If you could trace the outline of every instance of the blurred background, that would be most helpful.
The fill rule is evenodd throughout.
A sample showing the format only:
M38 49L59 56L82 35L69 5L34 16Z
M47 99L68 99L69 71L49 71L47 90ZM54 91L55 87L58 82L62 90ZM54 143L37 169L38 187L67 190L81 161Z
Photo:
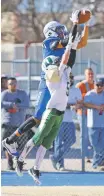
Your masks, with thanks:
M9 76L16 76L18 83L18 87L26 90L30 98L31 104L34 108L37 97L37 91L40 79L41 66L42 60L42 41L44 40L43 29L44 25L50 21L56 20L63 24L67 26L69 32L72 25L70 18L72 11L82 8L88 8L91 10L93 17L93 21L89 29L89 38L88 43L86 47L77 52L76 65L72 71L75 77L75 83L76 83L84 79L84 72L85 68L90 67L94 70L95 77L104 77L104 0L57 0L2 0L1 3L1 74L5 74ZM76 168L75 160L73 161L73 155L76 160L77 165L81 168L77 168L78 170L82 169L79 160L81 158L79 150L79 139L77 141L73 148L77 150L71 150L68 156L72 161L67 164L69 170L69 164L72 170ZM34 43L27 48L25 46L26 42L30 40L34 40ZM34 110L29 109L28 113L32 114ZM79 138L79 131L77 132L77 138Z
M44 39L43 30L44 25L49 21L56 20L64 24L68 28L69 32L72 25L70 18L72 11L85 7L90 9L92 11L93 19L92 23L89 29L89 39L87 47L84 48L77 52L77 56L76 61L77 66L74 66L73 71L75 77L76 83L83 78L84 71L87 66L94 68L95 76L101 77L101 73L104 75L104 0L83 0L83 2L80 0L72 1L74 0L63 0L65 1L57 0L57 2L54 0L2 0L1 3L1 44L2 42L1 49L1 73L18 77L18 85L25 89L26 89L32 100L36 97L33 92L35 89L35 95L39 83L40 77L33 77L36 76L40 76L41 69L42 55L42 44L41 44ZM35 43L30 45L26 50L25 43L29 40L34 40Z

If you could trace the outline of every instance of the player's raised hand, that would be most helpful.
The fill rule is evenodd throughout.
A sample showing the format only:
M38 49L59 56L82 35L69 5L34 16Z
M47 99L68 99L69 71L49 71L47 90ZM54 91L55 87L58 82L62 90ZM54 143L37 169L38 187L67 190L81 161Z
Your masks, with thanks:
M70 20L74 23L78 23L78 18L79 10L77 10L73 12L71 18L70 16Z

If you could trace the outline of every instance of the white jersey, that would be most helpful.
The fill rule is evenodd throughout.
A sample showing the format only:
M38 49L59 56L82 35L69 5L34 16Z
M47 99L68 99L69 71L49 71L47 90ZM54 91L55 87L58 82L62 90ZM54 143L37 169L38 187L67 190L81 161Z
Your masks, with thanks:
M67 92L68 83L69 79L69 75L71 71L71 70L70 66L68 69L66 65L62 65L60 66L59 67L59 71L60 81L56 82L51 82L48 80L46 80L46 84L50 92L51 96L50 100L48 101L46 109L47 107L47 109L50 108L55 108L60 111L65 111L67 104L68 99Z

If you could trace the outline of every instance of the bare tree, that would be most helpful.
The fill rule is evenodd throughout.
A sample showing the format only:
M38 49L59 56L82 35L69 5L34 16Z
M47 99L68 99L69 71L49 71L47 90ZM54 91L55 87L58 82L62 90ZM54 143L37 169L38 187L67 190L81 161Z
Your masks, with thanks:
M20 33L15 40L15 42L20 43L18 42L23 42L29 39L33 39L37 42L41 42L44 39L42 31L45 24L50 21L55 20L56 20L66 25L69 30L72 24L69 18L73 10L79 9L85 7L85 8L89 8L92 12L96 19L96 23L93 28L92 26L90 29L90 37L93 38L99 38L104 35L104 1L102 0L75 0L77 1L71 0L63 0L65 1L59 0L27 0L27 5L24 0L2 0L1 3L1 8L2 12L11 12L15 14L18 19L18 23L19 24L15 25L14 31L16 32L21 31L21 40L20 37ZM6 33L7 32L2 32L2 35Z
M43 1L46 2L47 3L45 11L48 13L48 18L46 13L44 13L45 23L49 22L51 20L55 20L60 21L60 22L65 24L69 29L71 24L69 18L73 10L84 8L89 8L92 12L92 13L95 17L96 22L94 26L90 28L90 37L93 38L99 38L102 36L104 36L104 1L102 0L75 0L77 1L69 0L63 0L65 1L59 0L47 0ZM44 24L44 19L40 17L41 18L37 17L37 11L35 5L36 2L38 1L38 4L40 4L40 8L43 4L43 2L42 0L39 1L39 0L33 1L35 0L28 0L30 5L32 5L31 13L32 17L32 26L34 30L34 31L38 36L37 36L40 40L44 38L41 36L39 36L39 29L40 30L43 28ZM43 13L44 11L44 6L42 11Z
M18 9L18 5L22 3L23 0L1 0L1 12L8 12L12 11L13 12L17 10Z

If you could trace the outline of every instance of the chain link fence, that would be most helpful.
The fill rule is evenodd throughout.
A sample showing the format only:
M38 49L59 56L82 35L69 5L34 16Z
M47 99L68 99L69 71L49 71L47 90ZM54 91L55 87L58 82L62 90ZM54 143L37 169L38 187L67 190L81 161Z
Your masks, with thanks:
M11 75L16 77L17 79L18 84L18 88L21 88L27 92L30 98L31 104L32 107L26 110L26 115L29 116L33 114L34 113L36 98L37 100L38 91L38 87L40 79L41 68L42 56L42 49L41 45L32 45L29 49L29 53L30 59L24 59L24 45L20 45L18 46L14 46L14 49L10 50L10 47L7 51L2 49L2 56L1 69L2 73L4 73L11 76ZM73 73L75 76L76 83L83 79L84 74L84 70L88 67L92 67L94 70L96 76L104 75L104 39L99 39L101 40L89 40L87 47L84 48L77 52L76 64L75 65L73 69ZM84 151L84 139L82 144L80 144L80 131L78 121L76 117L73 118L76 127L75 136L75 140L71 140L72 135L68 132L67 133L67 129L70 127L65 125L64 124L64 128L66 131L66 134L64 136L64 140L63 142L67 144L69 143L69 139L70 137L70 145L66 146L66 151L64 155L65 164L65 168L68 170L75 171L84 171L84 170L88 171L92 171L92 164L86 162ZM32 130L30 130L22 136L18 141L19 147L19 151L23 151L22 150L25 144L33 135L34 134ZM47 152L46 157L49 161L49 155L53 153L53 145L52 148ZM34 150L29 154L28 158L34 158ZM91 149L90 155L91 161L92 159L92 151ZM9 49L12 54L13 54L11 58L10 57ZM81 147L82 149L83 154L81 154ZM15 60L10 60L13 59Z
M87 46L77 51L76 62L78 64L79 64L78 68L76 67L73 69L74 73L74 75L80 74L80 75L84 73L83 70L84 61L87 66L90 61L92 61L96 63L96 73L99 74L104 74L104 38L100 38L102 39L96 39L88 40L88 42ZM6 73L10 75L13 73L13 68L14 70L13 63L13 58L15 63L15 60L20 60L21 58L22 63L17 63L18 65L16 69L16 71L18 74L20 70L24 70L23 74L26 74L28 70L26 70L26 63L23 64L23 60L25 59L25 54L24 56L25 50L24 44L17 44L19 45L13 44L2 44L1 49L1 73ZM29 47L28 52L28 57L30 58L31 62L31 67L32 75L40 75L42 58L42 44L33 44Z
M54 153L56 147L59 154L57 161L59 162L62 160L64 160L64 166L66 171L95 171L101 171L101 168L96 168L98 169L94 170L92 166L93 150L92 148L88 148L89 154L89 158L91 162L89 162L87 161L85 152L86 144L85 131L83 128L82 141L81 138L81 132L79 126L79 121L76 119L78 118L73 118L73 123L65 122L62 123L60 128L59 130L60 140L61 138L60 143L57 138L56 138L51 147L47 152L45 157L45 161L43 163L43 169L52 171L52 164L50 161L50 155L51 157ZM33 137L35 130L36 132L38 128L31 128L33 129L29 130L20 137L19 137L17 141L19 154L20 153L21 153L27 141ZM28 160L33 159L35 159L36 151L37 151L37 147L34 147L27 157ZM34 114L34 108L32 107L33 108L26 109L26 114L25 119L28 118ZM16 129L16 127L13 131L13 127L8 126L8 136L10 136ZM84 119L82 117L82 128L84 124ZM74 132L73 126L75 126L75 130ZM3 152L2 154L2 158L4 158ZM59 144L57 149L57 142ZM56 145L55 143L56 141Z
M1 66L6 68L7 67L9 66L9 71L8 73L6 72L7 75L16 77L18 86L18 88L20 88L26 91L29 96L30 100L32 104L32 106L34 106L37 98L39 82L40 82L41 66L41 62L31 61L33 60L27 59L19 59L21 60L6 61L2 61L2 62ZM88 61L83 61L80 63L78 63L76 62L72 70L75 80L75 84L84 79L84 71L87 67L91 67L94 71L95 79L97 78L95 77L103 77L104 75L104 73L100 71L98 71L98 67L100 70L101 68L100 64L99 64L95 61L88 59Z

